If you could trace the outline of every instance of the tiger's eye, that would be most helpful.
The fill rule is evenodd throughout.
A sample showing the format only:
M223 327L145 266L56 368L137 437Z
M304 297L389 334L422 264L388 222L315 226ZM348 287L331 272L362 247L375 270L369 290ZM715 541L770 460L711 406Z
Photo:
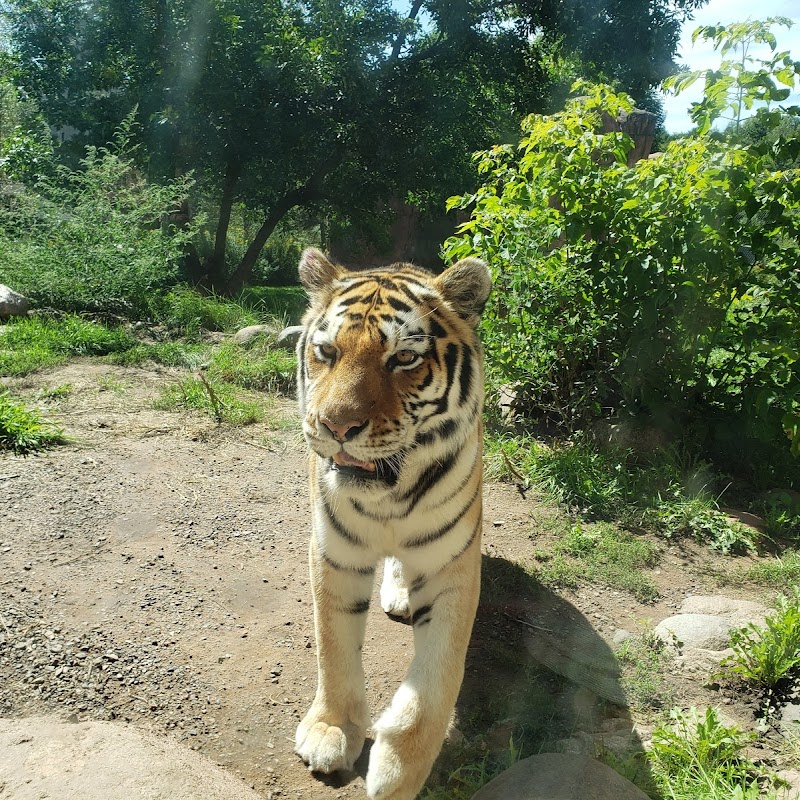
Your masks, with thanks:
M324 358L328 359L332 359L336 357L338 350L335 345L327 343L317 345L318 353Z
M398 351L395 355L397 362L401 365L408 365L414 362L418 357L418 353L413 350L406 349Z

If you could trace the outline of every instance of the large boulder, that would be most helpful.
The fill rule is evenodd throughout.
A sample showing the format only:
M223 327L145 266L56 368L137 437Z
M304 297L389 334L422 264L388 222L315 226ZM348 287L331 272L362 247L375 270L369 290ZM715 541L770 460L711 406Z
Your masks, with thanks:
M632 783L604 764L586 756L563 753L545 753L522 760L487 784L474 795L472 800L650 800L646 795Z
M81 722L72 724L45 717L0 720L0 796L9 800L40 800L44 798L63 800L133 800L138 797L159 800L258 800L261 796L208 759L170 740L157 738L127 726L104 722Z
M7 286L0 284L0 318L7 318L13 316L21 316L26 314L31 308L31 303L27 298Z

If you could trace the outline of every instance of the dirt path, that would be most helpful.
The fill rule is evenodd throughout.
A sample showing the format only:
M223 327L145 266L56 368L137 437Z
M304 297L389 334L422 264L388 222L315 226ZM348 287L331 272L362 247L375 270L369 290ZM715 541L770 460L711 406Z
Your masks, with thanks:
M69 383L71 391L53 406L72 443L31 459L0 456L0 716L20 716L52 710L76 718L119 719L175 737L240 775L265 797L295 797L307 800L363 797L363 775L342 786L328 786L311 777L291 751L294 728L314 692L315 668L312 615L306 571L308 521L304 450L289 402L275 404L272 423L237 429L221 428L200 416L152 410L152 401L175 374L162 370L127 369L81 361L14 383L15 393L26 396ZM601 660L610 654L606 642L617 629L668 616L687 593L704 589L701 569L691 568L696 551L669 551L655 574L665 594L656 606L643 606L622 594L592 587L564 597L543 590L532 599L509 559L524 559L551 524L553 511L499 483L486 489L484 591L460 705L459 728L468 735L481 731L502 740L521 709L541 716L541 739L569 735L584 717L601 726L605 717L626 718L625 708L612 710L584 692L596 669L572 674L584 688L563 680L565 670L551 660L555 641L568 659L572 641L580 650L590 639ZM370 703L376 711L389 700L411 657L411 629L388 620L373 601L364 655ZM463 737L457 733L444 754L454 756Z

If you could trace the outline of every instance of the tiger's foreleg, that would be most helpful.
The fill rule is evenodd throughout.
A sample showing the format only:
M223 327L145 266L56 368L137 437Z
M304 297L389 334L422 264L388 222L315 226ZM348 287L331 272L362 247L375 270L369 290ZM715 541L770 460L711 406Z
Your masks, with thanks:
M480 536L475 534L466 550L438 574L410 587L411 618L414 629L415 655L407 675L391 702L374 727L375 741L371 751L367 779L367 792L370 800L413 800L421 789L440 750L462 682L466 652L478 603L480 583Z
M314 535L312 536L309 556L318 662L318 684L314 701L296 731L295 750L313 771L328 773L341 769L350 770L362 750L370 718L366 700L364 675L361 656L374 573L371 568L349 569L325 559L320 552Z

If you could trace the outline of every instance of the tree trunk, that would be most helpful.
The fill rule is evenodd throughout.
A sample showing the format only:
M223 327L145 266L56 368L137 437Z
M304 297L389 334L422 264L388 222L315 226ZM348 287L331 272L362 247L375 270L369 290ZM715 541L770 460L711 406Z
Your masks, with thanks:
M236 269L227 282L226 292L229 296L238 293L246 283L250 280L254 266L265 244L277 225L292 208L308 203L319 194L313 180L306 185L290 190L281 197L271 209Z
M226 165L226 169L217 227L215 234L214 250L206 263L206 277L211 287L215 290L221 290L225 285L225 252L232 209L236 194L236 188L241 170L239 164L229 161Z

